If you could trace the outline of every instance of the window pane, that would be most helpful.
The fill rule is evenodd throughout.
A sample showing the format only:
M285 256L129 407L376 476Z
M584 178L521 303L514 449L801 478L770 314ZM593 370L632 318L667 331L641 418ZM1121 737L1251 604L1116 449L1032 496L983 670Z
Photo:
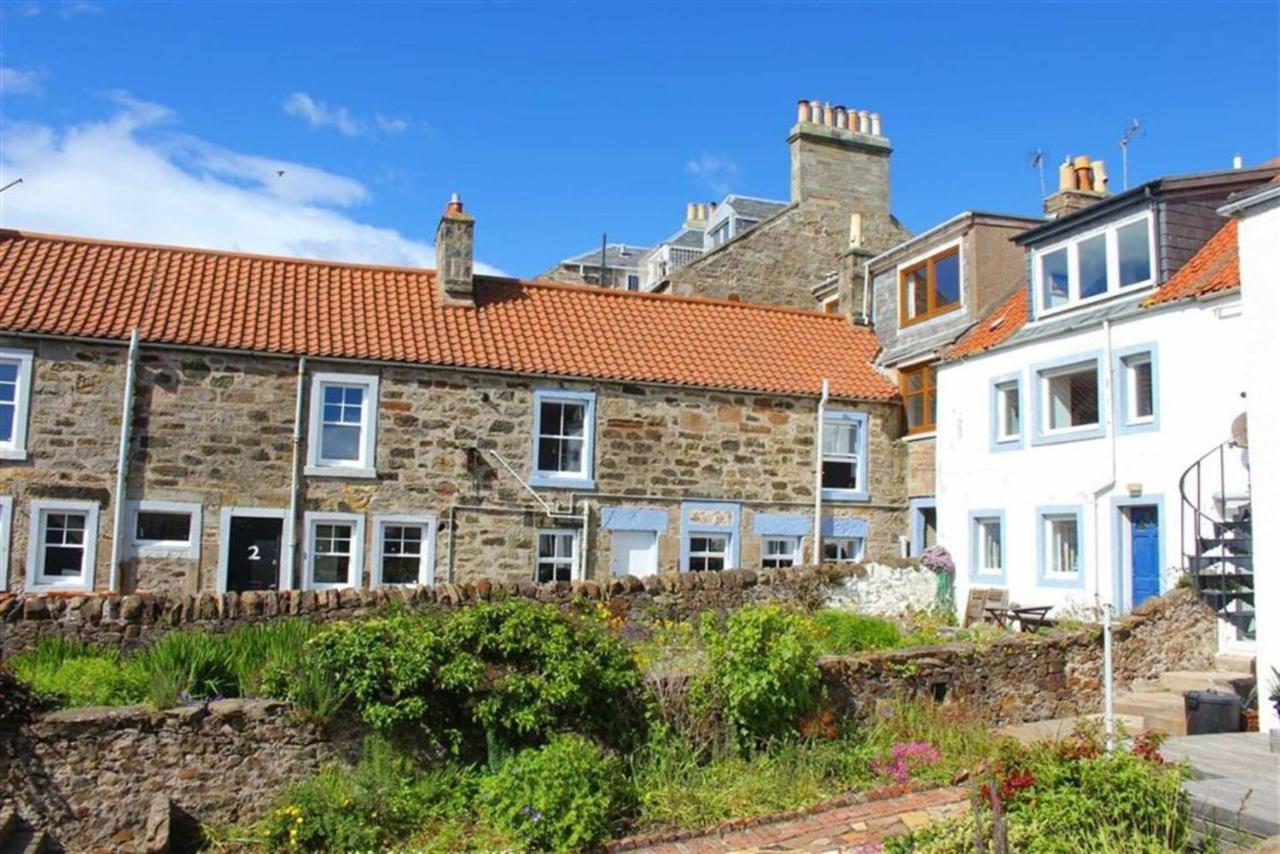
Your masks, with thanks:
M857 466L856 462L824 460L822 468L822 488L852 490L857 489Z
M1073 573L1079 570L1078 535L1076 519L1072 517L1049 517L1048 524L1050 529L1048 562L1051 571L1058 573Z
M352 426L325 425L322 430L321 445L321 457L326 460L335 461L359 461L361 428Z
M13 441L14 437L14 425L16 418L16 405L7 403L0 403L0 443Z
M330 384L323 385L323 401L326 406L335 405L340 405L344 400L343 389L341 386Z
M314 573L315 581L319 583L332 584L344 583L347 579L349 558L338 555L317 555L314 561Z
M824 456L841 455L848 455L856 452L856 441L857 425L849 422L827 420L824 425L823 446Z
M142 541L189 542L192 523L191 514L183 512L170 512L140 511L136 518L136 539Z
M1154 413L1153 385L1152 376L1152 363L1145 359L1134 363L1131 367L1131 380L1130 389L1132 397L1131 405L1132 409L1132 416L1139 419L1151 417Z
M1020 431L1020 403L1017 385L1007 385L1000 388L1001 412L1001 436L1019 435Z
M908 319L913 318L925 313L928 307L928 294L927 271L926 266L922 266L904 275L905 281L904 294L906 302L905 313Z
M577 403L567 403L562 405L563 419L563 435L580 437L584 435L585 421L585 406Z
M13 384L17 382L18 368L18 363L10 361L0 361L0 384Z
M1104 294L1107 290L1107 243L1105 233L1080 242L1078 249L1080 276L1080 295L1082 299Z
M1054 308L1065 304L1069 298L1067 252L1066 247L1045 255L1041 259L1041 282L1043 294L1043 303L1046 308Z
M959 253L955 252L937 261L934 265L935 309L960 302L960 276Z
M82 546L46 546L43 570L44 576L77 576L81 575L84 551Z
M857 559L861 552L863 541L859 538L823 538L823 556L826 561L852 561Z
M906 401L907 423L909 430L929 424L928 418L927 401L925 394L910 395Z
M998 519L979 520L980 548L979 558L982 569L997 570L1002 569L1001 540L1002 533L1000 523Z
M1117 230L1119 261L1119 283L1121 287L1147 281L1151 278L1150 248L1147 221L1143 220L1129 224Z
M560 471L567 472L582 472L582 457L584 441L580 439L562 439L561 443L560 456Z
M1049 421L1051 430L1099 424L1097 371L1091 366L1084 369L1054 376L1049 381Z

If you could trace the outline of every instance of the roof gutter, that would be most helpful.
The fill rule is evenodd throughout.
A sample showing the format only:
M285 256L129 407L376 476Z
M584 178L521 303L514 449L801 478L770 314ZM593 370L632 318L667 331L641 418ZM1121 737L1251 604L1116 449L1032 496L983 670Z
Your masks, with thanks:
M1252 207L1280 199L1280 183L1268 189L1226 204L1217 209L1217 213L1223 216L1237 215Z

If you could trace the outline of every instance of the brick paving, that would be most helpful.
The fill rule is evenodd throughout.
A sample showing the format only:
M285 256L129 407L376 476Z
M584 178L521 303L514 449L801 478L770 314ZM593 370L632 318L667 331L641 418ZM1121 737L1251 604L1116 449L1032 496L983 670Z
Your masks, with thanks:
M913 793L894 798L852 804L789 820L633 849L648 854L700 854L704 852L797 851L849 854L878 851L880 841L919 828L934 821L967 811L969 804L967 787L959 786Z

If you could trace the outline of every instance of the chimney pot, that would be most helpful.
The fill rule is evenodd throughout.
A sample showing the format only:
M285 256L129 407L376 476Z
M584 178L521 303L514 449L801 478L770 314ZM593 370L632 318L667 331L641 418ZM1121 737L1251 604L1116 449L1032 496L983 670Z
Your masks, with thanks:
M686 219L687 221L691 222L696 220L696 203L691 202L687 204Z
M832 106L829 102L825 102L823 109L823 124L828 127L834 127L834 112Z
M866 134L871 133L871 126L870 113L865 110L858 110L859 122L859 129L861 133Z
M1059 168L1059 192L1063 191L1076 189L1075 174L1072 164L1072 158L1068 154Z
M811 120L811 113L809 101L804 99L798 100L797 111L797 122L800 124L809 123Z
M472 217L464 213L462 202L458 194L454 193L447 204L438 225L436 236L437 279L442 303L447 305L474 306L474 280L473 273L474 221Z
M875 136L881 136L881 118L879 113L874 112L870 114L870 133Z
M1092 184L1094 191L1103 194L1108 194L1108 177L1106 171L1105 163L1100 160L1095 160L1090 163Z
M836 106L834 109L834 113L835 127L842 129L848 129L848 118L846 109L842 106Z
M863 232L863 216L861 212L855 212L851 214L850 223L850 237L849 242L850 248L862 248L864 239Z
M1233 156L1232 163L1232 170L1241 170L1243 167L1243 159L1241 155L1237 154Z
M1093 191L1093 181L1091 161L1087 155L1081 155L1074 158L1074 165L1076 189L1091 192Z

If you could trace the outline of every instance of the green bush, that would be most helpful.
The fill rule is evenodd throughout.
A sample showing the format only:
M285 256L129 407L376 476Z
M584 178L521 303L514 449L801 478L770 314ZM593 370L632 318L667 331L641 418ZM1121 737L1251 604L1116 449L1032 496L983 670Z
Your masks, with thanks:
M831 655L846 655L866 651L895 648L901 643L901 633L895 624L887 619L836 609L822 609L811 616L810 622L820 653Z
M67 707L118 705L140 702L145 696L145 682L134 672L124 666L116 650L100 650L58 635L51 635L40 639L33 649L15 656L13 663L14 674L38 692L55 698L58 704Z
M802 715L813 707L819 678L815 642L803 616L775 605L750 605L730 614L722 631L710 615L704 616L702 630L710 660L712 691L736 737L743 746L794 733Z
M352 702L365 722L384 730L406 725L418 726L454 750L501 747L500 751L542 742L550 732L573 729L623 741L635 724L632 693L639 683L638 669L626 647L596 622L568 617L554 607L520 601L476 605L445 617L408 614L331 626L308 642L307 652L334 683L350 693ZM290 699L296 699L296 688L287 685Z
M383 850L407 837L424 823L465 816L476 791L476 776L468 770L453 765L423 772L411 759L386 740L375 736L365 740L361 761L354 771L341 766L328 766L310 778L289 788L277 806L261 824L261 835L272 850L337 851Z
M606 754L595 744L578 735L557 735L542 747L523 750L482 781L480 806L484 818L527 849L561 851L581 850L609 839L633 809L634 795L617 758Z

